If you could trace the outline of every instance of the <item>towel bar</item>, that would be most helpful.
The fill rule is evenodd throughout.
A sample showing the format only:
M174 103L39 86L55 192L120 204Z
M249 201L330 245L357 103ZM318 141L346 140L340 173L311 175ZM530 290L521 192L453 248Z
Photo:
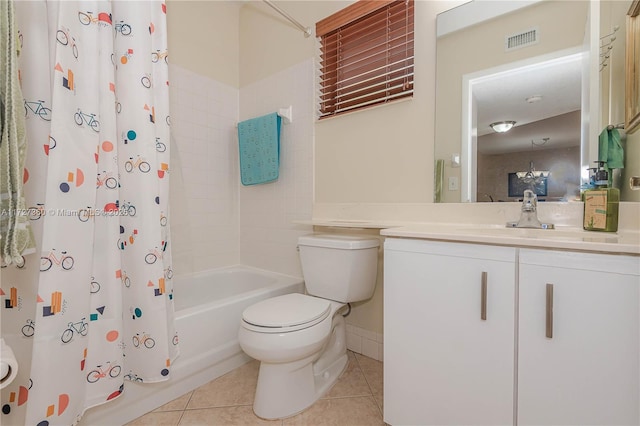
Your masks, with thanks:
M292 122L292 107L291 105L286 108L280 108L278 111L278 115L283 118L283 123L288 124Z
M291 105L286 108L279 108L277 114L283 119L283 123L286 124L290 124L292 121L292 107ZM238 123L236 123L235 127L237 128L238 127Z

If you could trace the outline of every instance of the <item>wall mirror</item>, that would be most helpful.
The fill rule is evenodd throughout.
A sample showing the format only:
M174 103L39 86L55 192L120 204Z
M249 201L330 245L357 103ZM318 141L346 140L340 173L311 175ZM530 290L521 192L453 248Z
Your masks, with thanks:
M551 0L535 1L506 1L474 0L447 11L437 16L437 68L435 158L441 163L436 165L436 202L482 202L515 201L519 199L517 192L511 191L515 172L534 186L545 182L545 201L562 201L578 199L581 179L589 178L586 169L597 159L597 140L601 124L607 117L601 117L600 69L606 67L605 56L612 50L600 47L616 37L602 32L599 19L600 9L589 2L572 2ZM500 134L489 125L501 122L516 122L509 131ZM624 31L620 31L619 37L624 39Z

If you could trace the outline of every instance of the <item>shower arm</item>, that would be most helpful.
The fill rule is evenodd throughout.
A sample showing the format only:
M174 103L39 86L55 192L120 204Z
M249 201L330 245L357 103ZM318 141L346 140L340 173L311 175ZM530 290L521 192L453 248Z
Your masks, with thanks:
M304 26L286 12L274 4L269 0L264 0L262 1L272 8L292 23L304 33L305 37L309 37L311 34L311 29Z

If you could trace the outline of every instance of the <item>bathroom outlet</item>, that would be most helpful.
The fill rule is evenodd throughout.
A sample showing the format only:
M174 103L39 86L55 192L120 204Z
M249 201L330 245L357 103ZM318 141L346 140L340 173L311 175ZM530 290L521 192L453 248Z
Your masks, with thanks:
M458 177L454 177L449 177L448 180L448 190L452 191L460 189L459 188L459 181Z

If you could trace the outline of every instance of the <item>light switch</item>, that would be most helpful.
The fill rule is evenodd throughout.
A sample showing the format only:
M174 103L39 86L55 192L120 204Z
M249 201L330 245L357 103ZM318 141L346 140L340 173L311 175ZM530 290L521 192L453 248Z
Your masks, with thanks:
M460 154L455 153L451 155L451 167L453 168L457 168L461 166Z

